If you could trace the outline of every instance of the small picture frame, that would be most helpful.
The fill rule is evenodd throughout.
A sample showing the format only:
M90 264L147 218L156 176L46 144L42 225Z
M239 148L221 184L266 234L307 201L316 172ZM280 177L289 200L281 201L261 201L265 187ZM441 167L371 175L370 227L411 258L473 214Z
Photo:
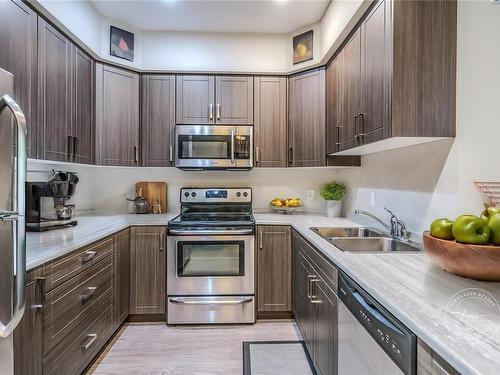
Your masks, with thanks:
M114 26L110 26L110 55L114 56L130 61L134 61L134 34L132 33Z
M300 63L313 59L313 29L293 37L293 65Z

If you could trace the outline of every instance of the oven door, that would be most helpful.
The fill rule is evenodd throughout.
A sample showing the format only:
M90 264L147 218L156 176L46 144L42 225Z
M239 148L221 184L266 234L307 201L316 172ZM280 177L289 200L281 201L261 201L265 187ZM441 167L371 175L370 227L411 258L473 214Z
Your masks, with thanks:
M176 236L168 236L167 259L167 291L169 296L236 295L254 295L254 235L198 235Z
M252 139L253 131L253 126L204 126L176 125L176 157L175 163L176 167L183 169L248 169L253 167L253 141Z

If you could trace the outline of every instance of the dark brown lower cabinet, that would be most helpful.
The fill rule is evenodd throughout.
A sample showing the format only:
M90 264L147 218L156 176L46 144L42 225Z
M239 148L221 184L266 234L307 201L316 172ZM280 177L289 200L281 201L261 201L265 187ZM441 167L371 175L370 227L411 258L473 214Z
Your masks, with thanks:
M257 251L257 305L258 315L263 316L269 316L283 314L290 314L291 308L291 233L289 226L265 226L259 225L257 228Z
M144 227L132 227L130 233L131 237L130 262L130 303L129 308L130 314L165 314L165 299L166 287L165 280L166 266L165 259L166 237L166 227Z
M128 228L114 235L114 259L113 263L114 269L113 281L114 297L114 325L117 329L129 315L130 283L130 232Z
M42 375L42 340L43 318L41 306L43 295L43 291L42 287L43 279L38 279L36 276L40 273L39 270L35 270L27 275L27 283L25 289L26 306L23 318L17 327L14 332L14 362L15 374L24 375Z
M294 231L292 237L293 259L293 313L315 367L317 373L321 375L331 375L337 373L337 358L338 312L337 297L334 289L336 284L332 283L327 276L331 271L330 266L323 263L325 261L317 257L321 255L310 253L316 251L302 239L299 234Z

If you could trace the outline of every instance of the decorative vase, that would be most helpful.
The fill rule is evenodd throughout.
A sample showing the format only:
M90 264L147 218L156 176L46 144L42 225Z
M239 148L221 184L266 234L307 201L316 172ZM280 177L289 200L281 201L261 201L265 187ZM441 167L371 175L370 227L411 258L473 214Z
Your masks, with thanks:
M328 200L327 202L326 200L327 206L327 217L331 218L335 218L340 217L342 202L341 200Z

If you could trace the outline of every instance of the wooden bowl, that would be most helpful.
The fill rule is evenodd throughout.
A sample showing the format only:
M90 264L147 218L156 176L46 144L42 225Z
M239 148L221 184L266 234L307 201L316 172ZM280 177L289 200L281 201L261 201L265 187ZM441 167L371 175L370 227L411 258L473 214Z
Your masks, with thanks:
M452 273L468 278L486 281L500 281L500 246L488 245L482 245L462 244L455 241L445 240L439 239L431 236L430 232L424 232L423 241L425 251L435 263L445 270Z

